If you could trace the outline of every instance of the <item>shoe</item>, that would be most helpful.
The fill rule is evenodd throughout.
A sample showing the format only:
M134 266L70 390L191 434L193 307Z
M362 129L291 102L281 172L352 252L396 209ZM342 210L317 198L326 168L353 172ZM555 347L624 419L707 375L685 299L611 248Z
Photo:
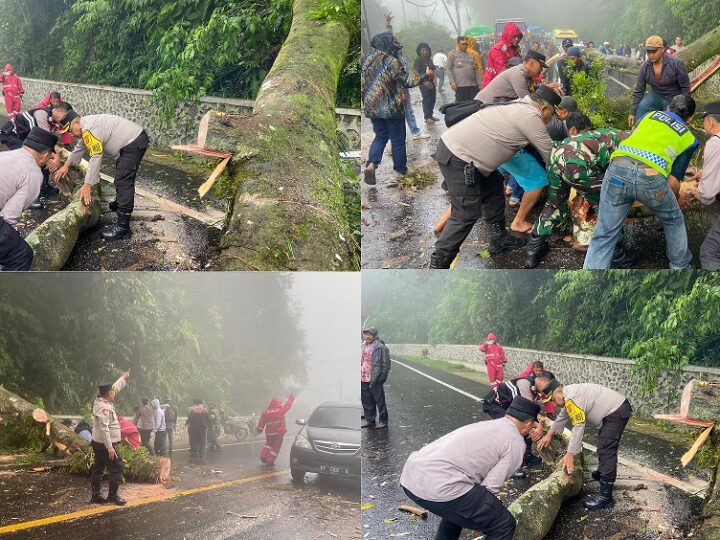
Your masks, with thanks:
M615 245L612 259L610 265L610 269L622 269L633 268L637 263L637 257L636 257L628 251L625 248L621 243Z
M527 477L527 475L522 469L518 469L512 476L513 479L522 479Z
M39 196L29 207L30 209L35 210L40 210L44 208L44 203L40 200Z
M39 193L43 196L57 196L60 192L59 188L52 186L48 183L47 184L43 184Z
M507 231L503 222L496 222L491 224L490 242L488 250L491 255L496 255L506 251L518 249L526 245L526 242L524 238L514 236Z
M361 428L366 428L373 427L375 426L375 422L370 422L366 420L363 419L361 423Z
M131 232L129 224L131 214L129 214L118 211L118 216L116 224L111 226L104 230L101 235L105 241L114 241L131 237Z
M428 119L425 120L429 120L433 122L439 122L440 119L433 116Z
M387 428L387 424L382 422L379 422L374 425L374 429L382 429Z
M528 269L536 268L539 264L544 256L549 250L548 242L544 236L535 236L533 233L528 243L527 255L524 263L523 268Z
M600 490L598 494L589 496L584 502L584 506L589 510L596 510L612 506L614 503L612 495L613 487L613 483L611 483L600 480Z
M593 472L592 470L591 476L593 480L598 481L600 480L600 474L599 470L594 470Z
M109 501L107 499L102 497L100 493L101 492L93 492L91 498L89 502L89 504L105 504Z
M119 211L118 210L118 204L117 200L114 200L110 202L108 206L110 211L115 212Z
M430 138L430 135L426 133L422 133L422 132L416 135L413 135L413 139L415 140L428 139Z
M127 501L116 494L110 494L107 499L107 502L110 503L120 506L124 505L128 502Z
M454 257L448 257L435 252L431 256L429 269L449 269L453 261Z
M366 184L371 185L376 185L376 178L375 174L376 170L376 165L373 163L368 163L365 168L364 175L364 180Z

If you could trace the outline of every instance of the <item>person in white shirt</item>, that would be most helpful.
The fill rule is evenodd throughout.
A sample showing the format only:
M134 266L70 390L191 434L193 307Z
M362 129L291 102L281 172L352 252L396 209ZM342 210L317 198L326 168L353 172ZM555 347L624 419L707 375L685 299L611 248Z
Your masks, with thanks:
M438 51L433 57L433 63L436 67L435 71L437 87L439 92L443 92L444 78L444 74L445 68L447 61L447 56L444 51L444 49L438 49Z

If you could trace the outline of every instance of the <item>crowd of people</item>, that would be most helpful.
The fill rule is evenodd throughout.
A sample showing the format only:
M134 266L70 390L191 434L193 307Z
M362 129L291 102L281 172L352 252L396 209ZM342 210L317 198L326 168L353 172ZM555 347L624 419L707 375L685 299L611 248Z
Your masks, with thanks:
M143 127L129 120L113 114L103 114L82 116L56 92L50 92L35 106L22 111L22 96L26 92L20 80L9 63L0 77L9 120L0 128L0 143L8 150L0 153L0 268L7 271L20 271L31 269L34 254L32 249L16 229L24 210L39 210L43 208L43 198L57 196L61 190L50 182L51 174L55 183L67 177L71 166L79 164L87 153L88 161L84 181L78 192L83 203L89 205L99 194L92 188L100 182L100 171L103 157L115 159L115 199L109 203L109 209L117 214L116 223L106 228L101 235L107 241L121 240L131 235L130 218L134 209L135 181L139 166L149 145L149 139ZM61 156L64 149L72 149L64 163Z
M438 58L427 43L419 43L411 70L391 26L371 40L372 50L362 59L362 96L365 115L370 119L375 134L364 170L365 182L373 186L387 141L391 142L393 169L400 175L407 174L405 118L412 106L407 97L408 89L420 85L426 128L440 120L435 114L438 85L446 78L455 94L455 102L441 107L448 130L443 131L434 153L451 206L435 227L438 238L428 266L433 269L450 268L468 234L481 217L490 228L489 255L527 247L524 268L536 268L548 251L551 232L569 233L575 225L591 239L578 247L586 250L585 269L630 268L637 266L637 257L624 245L623 224L636 200L662 221L669 268L687 268L698 265L690 253L683 209L714 202L720 187L720 101L704 104L703 131L710 137L703 151L703 167L690 167L691 160L701 147L689 124L697 112L686 67L675 55L684 48L680 36L670 48L661 36L649 36L642 46L642 58L628 113L628 130L595 127L588 116L592 110L581 110L574 98L576 75L597 76L590 68L593 42L581 46L566 38L557 52L547 43L523 44L524 33L511 21L487 52L476 52L473 38L458 36L455 49ZM699 267L720 269L720 219L710 229L700 251ZM613 51L605 41L598 52L626 56L631 49L621 44ZM535 222L528 221L529 212L542 201L546 201ZM518 208L509 227L505 221L505 205ZM550 80L556 66L558 81ZM689 189L680 189L685 180Z

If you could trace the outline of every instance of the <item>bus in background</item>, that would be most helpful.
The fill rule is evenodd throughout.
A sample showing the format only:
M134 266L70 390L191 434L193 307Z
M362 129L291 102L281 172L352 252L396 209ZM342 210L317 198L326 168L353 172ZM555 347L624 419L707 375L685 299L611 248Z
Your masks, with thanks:
M553 30L553 40L556 46L560 47L564 39L568 38L572 39L574 44L576 44L578 39L578 35L574 30L565 28L557 28Z

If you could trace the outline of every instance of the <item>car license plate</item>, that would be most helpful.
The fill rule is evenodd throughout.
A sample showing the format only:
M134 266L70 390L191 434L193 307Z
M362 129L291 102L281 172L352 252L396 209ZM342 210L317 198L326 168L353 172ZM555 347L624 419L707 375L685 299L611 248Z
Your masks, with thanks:
M319 468L320 472L333 474L344 475L348 475L350 470L346 467L340 467L324 465L320 465Z

